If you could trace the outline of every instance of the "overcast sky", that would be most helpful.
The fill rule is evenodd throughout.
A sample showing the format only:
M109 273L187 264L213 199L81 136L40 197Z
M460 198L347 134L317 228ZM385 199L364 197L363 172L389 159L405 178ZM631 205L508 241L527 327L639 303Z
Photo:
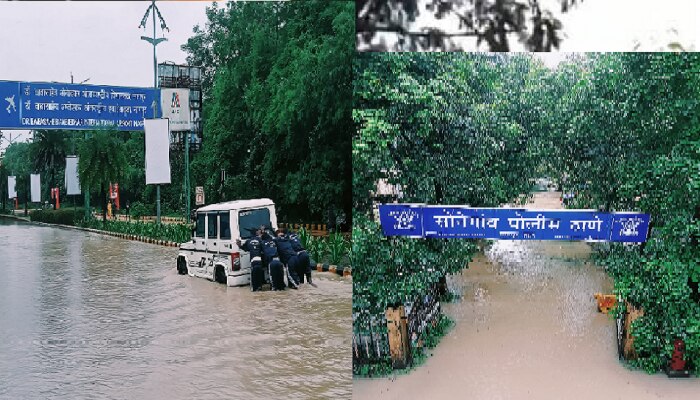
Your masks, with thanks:
M147 87L153 86L153 69L152 46L139 38L143 35L152 36L152 15L148 20L146 30L138 27L150 1L55 1L47 2L0 1L0 80L23 81L53 81L70 82L71 71L77 83L89 78L88 84ZM166 41L157 46L158 62L171 61L184 64L186 55L180 48L192 34L193 27L198 24L204 28L206 21L205 8L211 5L211 1L158 1L157 5L170 30L165 32ZM161 37L160 23L157 18L157 36ZM3 139L0 148L6 147L8 141Z

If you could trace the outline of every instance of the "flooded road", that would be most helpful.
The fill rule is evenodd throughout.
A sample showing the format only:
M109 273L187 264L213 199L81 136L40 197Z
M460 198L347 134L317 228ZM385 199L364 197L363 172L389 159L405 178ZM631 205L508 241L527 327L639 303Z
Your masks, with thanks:
M315 273L316 289L306 285L297 291L251 293L248 288L230 288L202 279L178 275L175 269L176 248L158 246L79 231L36 226L0 218L0 272L0 399L272 399L348 399L351 395L351 281L328 273Z
M700 379L670 380L664 374L648 375L642 372L628 370L618 361L614 323L608 316L597 312L593 294L597 292L612 293L612 282L605 272L590 261L590 246L584 242L495 241L460 274L451 277L450 285L464 297L457 302L443 305L445 311L457 324L433 351L426 363L408 374L382 379L353 379L353 399L593 399L700 399ZM559 208L558 193L537 193L533 207L548 209Z

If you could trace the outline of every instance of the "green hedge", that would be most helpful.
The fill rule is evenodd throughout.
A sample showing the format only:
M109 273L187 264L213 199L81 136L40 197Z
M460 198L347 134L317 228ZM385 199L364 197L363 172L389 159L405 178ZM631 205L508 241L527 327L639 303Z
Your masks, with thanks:
M80 221L78 225L83 227L108 231L113 232L147 237L159 240L164 240L182 243L191 240L191 226L187 224L160 224L145 222L109 221L102 222L95 219L86 220Z
M83 208L66 208L57 210L49 209L44 209L32 211L30 214L30 220L36 222L41 222L53 224L58 224L75 226L83 218L85 213Z

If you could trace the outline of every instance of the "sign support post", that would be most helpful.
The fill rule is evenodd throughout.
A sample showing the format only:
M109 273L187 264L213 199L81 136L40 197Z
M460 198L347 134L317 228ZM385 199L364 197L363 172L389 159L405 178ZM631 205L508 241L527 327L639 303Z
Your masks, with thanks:
M90 209L90 198L89 191L86 187L84 195L85 219L89 220L91 216ZM88 136L87 130L84 135L84 138L87 142Z
M155 0L152 0L152 3L147 10L143 18L139 27L143 26L145 28L147 18L149 12L152 12L153 32L153 37L151 38L145 36L141 36L141 39L153 44L154 81L154 88L158 89L157 74L157 66L156 47L160 42L168 40L165 38L156 38L156 12L161 22L161 27L167 30L169 30L166 25L164 20L155 4ZM160 192L160 184L158 184L156 193L157 197L156 203L157 211L157 215L156 219L157 225L161 223ZM153 118L157 118L157 103L154 106L154 114Z
M190 193L189 170L189 150L190 132L188 132L186 136L185 143L185 153L184 157L185 167L185 183L186 189L185 187L186 197L186 209L185 220L189 222L190 214ZM194 130L192 128L190 133L194 134Z

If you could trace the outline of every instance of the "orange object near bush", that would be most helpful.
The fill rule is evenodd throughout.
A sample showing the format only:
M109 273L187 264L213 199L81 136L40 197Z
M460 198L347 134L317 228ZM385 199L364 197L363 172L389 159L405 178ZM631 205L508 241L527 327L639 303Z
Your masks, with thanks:
M593 297L597 300L598 306L598 312L602 312L607 314L616 304L616 299L615 295L608 295L599 293L595 293Z

